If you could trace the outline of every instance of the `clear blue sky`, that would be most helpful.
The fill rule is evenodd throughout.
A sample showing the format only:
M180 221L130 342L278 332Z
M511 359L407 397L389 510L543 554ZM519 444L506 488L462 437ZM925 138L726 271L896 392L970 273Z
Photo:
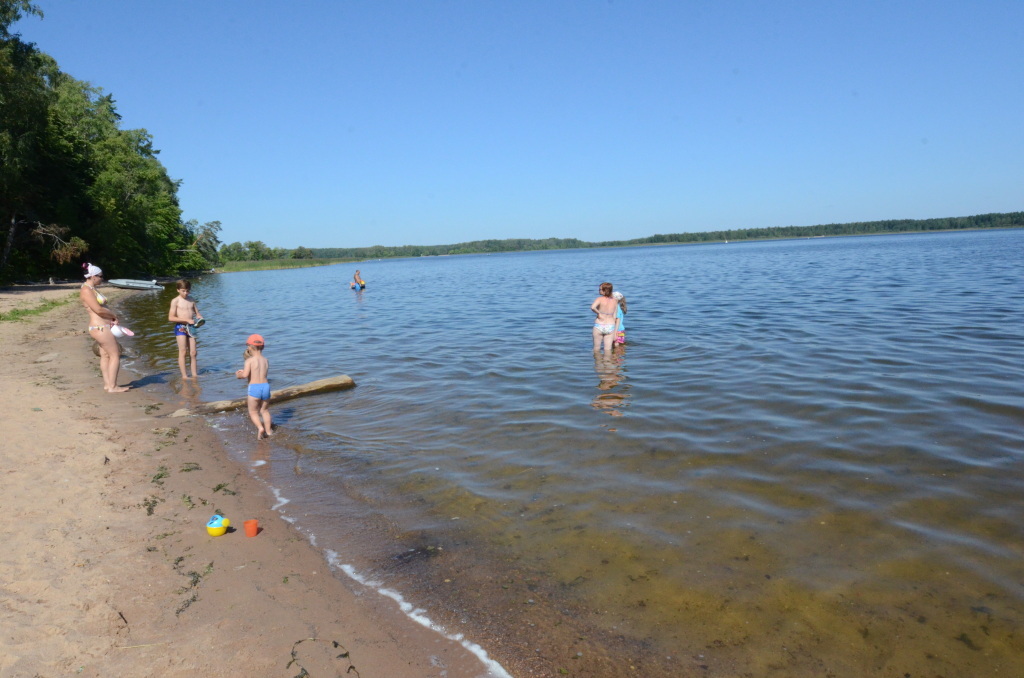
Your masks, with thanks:
M592 241L718 229L954 216L1024 210L1024 3L1019 0L859 2L492 0L216 0L37 0L46 18L25 17L14 29L56 58L62 70L115 96L124 127L148 129L172 178L184 181L179 195L185 219L221 220L223 242L259 240L276 247L444 244L487 238L574 237Z

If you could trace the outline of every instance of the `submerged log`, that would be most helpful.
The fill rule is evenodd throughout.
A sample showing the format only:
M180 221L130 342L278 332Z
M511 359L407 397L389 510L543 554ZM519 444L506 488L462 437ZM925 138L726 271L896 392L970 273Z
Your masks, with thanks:
M348 375L340 375L333 377L319 380L305 384L294 386L272 391L269 401L272 404L300 397L348 389L355 386L354 382ZM191 408L179 409L170 416L177 417L222 412L247 407L247 397L236 399L203 403Z

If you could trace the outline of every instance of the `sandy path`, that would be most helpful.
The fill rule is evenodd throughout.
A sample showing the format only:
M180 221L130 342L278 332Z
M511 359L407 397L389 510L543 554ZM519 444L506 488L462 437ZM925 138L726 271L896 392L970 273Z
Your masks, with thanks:
M105 394L80 305L75 301L22 322L0 322L0 385L0 506L4 520L0 521L0 676L297 676L359 676L363 678L477 677L487 675L480 661L460 646L405 619L389 602L329 573L321 554L269 508L274 501L264 486L230 459L202 419L165 417L180 405L162 386L144 386L123 394ZM76 285L0 290L0 311L35 306L45 297L66 298L78 291ZM206 534L205 523L216 509L230 517L239 530L214 539ZM258 517L264 529L257 538L247 538L241 528L243 519ZM138 376L122 371L120 384Z

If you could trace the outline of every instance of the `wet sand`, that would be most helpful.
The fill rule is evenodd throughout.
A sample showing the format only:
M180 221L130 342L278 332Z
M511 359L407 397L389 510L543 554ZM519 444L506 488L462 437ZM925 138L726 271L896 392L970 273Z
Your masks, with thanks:
M0 676L109 675L210 676L351 676L388 678L475 677L488 675L483 663L464 647L407 619L388 601L332 574L319 551L270 508L275 501L265 486L228 458L216 435L200 418L168 418L181 404L165 385L122 369L118 383L134 386L125 394L105 394L75 284L0 288L0 312L37 307L42 301L71 299L66 305L17 321L0 322L3 434L0 438L0 493L3 508L0 601ZM220 538L207 535L205 524L216 511L232 519L232 530ZM247 538L241 524L250 517L260 520L261 533ZM104 289L113 301L133 292Z

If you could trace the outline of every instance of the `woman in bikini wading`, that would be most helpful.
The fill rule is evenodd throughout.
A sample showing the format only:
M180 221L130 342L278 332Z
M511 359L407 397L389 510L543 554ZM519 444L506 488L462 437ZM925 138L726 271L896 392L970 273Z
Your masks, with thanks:
M117 385L120 360L120 347L109 328L117 322L116 315L106 307L106 298L95 288L102 282L103 276L101 268L85 263L85 282L80 291L80 297L89 314L89 333L99 346L101 372L105 390L112 393L118 393L128 391L130 387Z
M613 285L607 281L600 285L599 290L601 295L595 299L590 308L597 314L592 332L594 341L594 354L599 353L603 344L604 356L611 357L613 342L615 338L616 324L615 316L618 303L613 297Z

